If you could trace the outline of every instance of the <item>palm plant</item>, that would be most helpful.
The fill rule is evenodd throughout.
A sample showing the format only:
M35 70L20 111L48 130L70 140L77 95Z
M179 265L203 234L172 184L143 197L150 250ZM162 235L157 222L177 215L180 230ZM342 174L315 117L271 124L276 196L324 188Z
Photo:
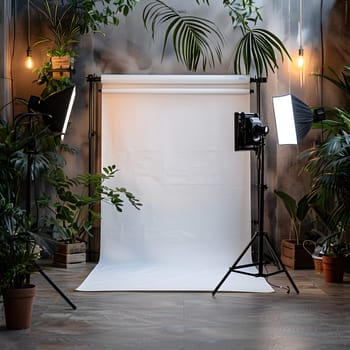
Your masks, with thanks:
M211 67L215 66L216 59L221 63L222 55L221 47L224 42L223 37L215 23L209 20L189 15L170 6L160 0L155 0L146 5L143 12L143 19L146 29L151 29L153 39L157 26L166 22L170 22L165 30L163 47L162 52L162 58L163 58L170 34L172 33L172 43L175 54L178 61L185 65L188 70L192 71L196 71L200 62L204 71L207 66ZM209 4L209 0L202 0L203 3ZM196 0L198 5L201 1Z
M327 219L322 221L328 224L331 233L338 230L339 224L343 229L347 228L350 217L350 206L348 202L350 191L350 167L349 163L350 157L350 114L346 109L340 108L335 108L332 112L332 119L327 119L314 124L312 127L322 129L327 138L320 144L313 147L302 152L300 158L307 161L303 169L311 175L311 189L309 195L309 201L318 213L325 213L319 217L326 215ZM350 80L348 75L343 72L341 76L337 75L335 71L330 69L334 76L321 75L336 86L342 91L346 93L350 93ZM345 70L349 71L350 67L345 66Z
M330 70L331 75L317 73L313 74L318 77L321 77L327 80L336 86L343 91L348 94L350 93L350 74L349 76L350 71L350 67L348 66L344 66L344 71L339 75L333 68L329 67L329 72Z
M336 108L331 111L332 119L327 119L317 122L313 123L313 129L321 129L325 135L326 138L337 134L341 134L344 131L350 134L350 113L346 110L342 108Z
M185 65L188 70L197 71L199 60L202 60L202 67L205 71L206 66L213 67L216 61L221 62L222 56L221 46L223 45L224 40L218 28L213 22L188 15L171 7L161 0L152 0L145 8L143 12L143 20L146 27L151 29L153 38L158 26L167 22L169 23L164 35L163 56L169 37L172 31L172 43L174 51L178 60ZM262 19L259 9L255 4L254 0L223 0L223 6L228 9L234 29L241 28L242 38L237 45L234 57L234 74L242 74L244 65L244 73L249 75L254 66L258 77L267 76L270 68L273 72L278 68L278 57L284 60L284 54L290 59L290 55L280 39L269 30L254 28L258 21ZM195 0L197 4L210 4L210 0Z
M341 224L346 229L350 218L350 206L348 200L350 193L350 134L344 131L343 132L330 137L318 146L305 151L301 155L306 161L304 170L311 175L311 188L309 194L309 201L314 205L319 205L323 208L332 213L332 222Z
M347 250L347 246L345 234L349 227L350 211L350 206L348 202L350 191L350 167L349 163L350 159L350 114L345 108L335 108L330 110L331 118L313 124L313 128L321 129L323 133L323 137L321 143L302 152L299 158L305 161L304 169L311 177L311 186L308 195L308 203L317 216L320 228L318 231L320 238L317 243L321 249L321 253L325 255L337 255L337 253L344 254ZM350 69L350 67L344 66L345 71L340 75L330 68L332 76L318 74L314 74L329 81L341 90L347 94L350 92L350 79L347 73Z
M297 245L299 245L301 240L302 230L302 226L303 222L306 218L310 208L308 201L308 196L304 195L299 201L295 200L292 196L285 192L280 190L274 190L275 194L281 199L290 217L291 225L290 238L291 240L293 235Z
M200 65L203 70L211 68L222 61L222 48L225 43L224 38L216 24L208 19L188 14L171 6L162 0L152 0L143 8L143 22L146 29L150 30L153 38L158 28L163 25L167 25L164 34L162 53L163 58L168 44L170 41L177 59L190 71L196 71ZM138 4L140 0L100 0L96 1L86 0L30 0L35 10L46 19L53 37L42 38L37 43L53 42L54 46L49 53L57 53L62 54L66 51L71 51L73 45L78 43L78 35L91 32L98 32L103 33L103 26L110 24L119 25L119 15L127 16ZM254 0L223 0L222 3L232 20L233 29L240 29L242 37L237 46L233 61L235 74L250 74L254 66L258 77L267 76L269 70L275 71L278 67L278 58L283 61L285 54L290 60L291 57L280 39L269 30L256 28L256 24L263 19ZM210 5L210 0L194 0L199 5Z
M260 78L268 75L269 69L273 72L279 68L278 63L278 57L283 61L285 55L291 60L289 53L280 39L274 34L268 30L255 27L259 21L263 20L259 9L255 4L255 0L224 0L223 3L225 7L229 9L229 13L231 17L234 29L239 28L242 35L242 39L238 42L234 56L234 73L237 74L250 74L252 69L255 68L256 77Z

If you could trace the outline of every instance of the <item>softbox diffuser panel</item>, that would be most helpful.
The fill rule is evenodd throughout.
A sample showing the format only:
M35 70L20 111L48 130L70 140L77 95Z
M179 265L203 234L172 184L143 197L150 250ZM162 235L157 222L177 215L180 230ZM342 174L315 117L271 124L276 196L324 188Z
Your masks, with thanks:
M309 106L293 95L289 94L288 95L273 97L273 104L279 144L297 144L306 136L310 129L313 121L313 113Z
M52 116L49 127L53 132L61 133L63 138L67 128L73 104L75 99L76 91L75 85L54 93L50 95L44 99L40 100L38 110L42 113L48 114Z

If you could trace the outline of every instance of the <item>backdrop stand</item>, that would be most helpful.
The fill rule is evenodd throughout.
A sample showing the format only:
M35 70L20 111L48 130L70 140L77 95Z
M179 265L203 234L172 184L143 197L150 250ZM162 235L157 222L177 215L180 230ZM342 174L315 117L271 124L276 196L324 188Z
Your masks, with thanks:
M234 272L255 277L264 277L264 278L281 273L285 273L296 293L299 294L299 290L279 257L270 240L266 232L264 232L264 192L266 187L264 183L264 155L265 137L261 136L260 144L256 149L258 186L258 209L259 207L258 218L259 230L254 234L251 240L225 275L211 294L214 296L225 281L229 277L230 273ZM240 265L241 260L255 241L257 241L258 247L258 254L257 261L247 264ZM264 273L264 266L267 264L264 260L264 245L265 243L277 267L277 271L268 273ZM257 267L258 271L257 273L253 273L241 270L249 267Z
M94 74L89 74L86 79L89 85L89 98L88 102L89 114L88 137L89 150L88 151L89 160L88 171L91 174L95 173L101 170L100 161L99 137L100 119L100 102L101 98L99 95L101 91L100 83L102 78ZM100 227L94 224L92 236L88 236L88 261L94 262L98 262L100 249ZM92 188L89 184L89 195L92 195ZM90 220L92 215L89 212ZM95 203L95 210L97 209Z

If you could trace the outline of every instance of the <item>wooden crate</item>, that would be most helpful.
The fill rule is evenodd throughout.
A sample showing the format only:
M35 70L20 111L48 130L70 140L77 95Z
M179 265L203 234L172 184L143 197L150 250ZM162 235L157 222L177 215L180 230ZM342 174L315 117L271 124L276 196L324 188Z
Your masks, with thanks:
M71 75L71 71L72 59L71 57L67 55L68 56L55 56L51 57L52 68L53 70L52 74L54 79L59 79L63 77L70 77Z
M65 243L57 242L55 252L53 260L53 265L56 267L68 268L80 266L86 263L86 242L70 243Z
M310 254L304 249L302 244L296 244L296 242L292 240L281 240L281 259L284 265L292 269L314 269L314 263L312 258Z

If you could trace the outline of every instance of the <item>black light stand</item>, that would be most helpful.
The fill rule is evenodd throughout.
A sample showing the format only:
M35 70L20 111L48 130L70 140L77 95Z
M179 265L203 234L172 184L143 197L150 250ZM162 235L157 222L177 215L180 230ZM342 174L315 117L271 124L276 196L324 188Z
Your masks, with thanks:
M28 217L31 213L31 199L32 183L31 179L33 160L33 155L35 151L35 144L33 147L29 147L26 151L27 158L26 179L26 213ZM61 296L72 308L74 310L78 309L76 306L64 293L48 276L43 270L40 265L36 262L35 264L38 271L44 278ZM48 114L36 113L27 113L23 113L16 117L16 123L18 123L23 119L29 119L29 129L30 135L33 125L33 118L35 117L44 118L48 120L52 117ZM29 276L26 278L29 279Z
M88 102L89 112L89 127L88 131L89 149L88 153L89 159L88 171L91 175L97 171L100 171L100 165L98 161L100 153L98 136L98 132L100 128L100 122L99 117L101 112L100 100L99 96L101 89L100 87L101 77L94 74L89 74L86 79L89 84L89 98ZM97 247L99 248L99 241L100 237L99 232L95 226L94 228L94 235L88 237L88 256L90 261L95 261L95 262L99 260L99 249L95 249ZM92 185L89 185L89 195L91 195L93 191ZM89 211L90 220L91 219L91 215Z
M264 159L265 137L269 129L265 131L261 130L259 134L259 138L256 138L253 146L250 145L246 148L240 148L246 150L255 150L256 154L257 166L258 194L258 231L253 236L251 240L225 275L211 294L214 296L225 281L232 272L238 273L255 277L267 277L281 273L285 273L297 294L299 294L299 291L293 280L282 262L272 244L272 243L264 229L264 192L266 187L264 183ZM258 247L258 254L257 261L247 264L240 264L241 260L255 241L257 241ZM264 266L266 263L264 260L264 248L265 244L275 262L277 267L277 271L268 273L264 273ZM242 270L249 267L257 267L257 272L253 273ZM253 130L248 130L248 137L254 140L254 133L249 133ZM235 127L236 133L237 131L237 127Z

